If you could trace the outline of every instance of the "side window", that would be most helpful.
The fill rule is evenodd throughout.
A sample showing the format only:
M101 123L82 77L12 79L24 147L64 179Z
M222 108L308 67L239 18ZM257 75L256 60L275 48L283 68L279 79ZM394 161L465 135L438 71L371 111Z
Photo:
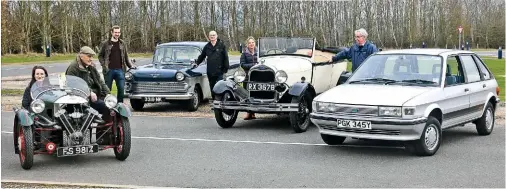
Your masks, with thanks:
M491 78L491 75L487 68L486 68L484 64L478 57L474 56L473 57L474 59L477 64L482 75L485 80L487 80Z
M465 82L460 63L457 56L448 56L446 65L447 67L445 75L446 85L448 86L460 84Z
M468 80L468 82L473 82L480 81L481 79L480 74L476 65L473 58L469 55L463 55L465 56L460 56L464 69L466 75Z

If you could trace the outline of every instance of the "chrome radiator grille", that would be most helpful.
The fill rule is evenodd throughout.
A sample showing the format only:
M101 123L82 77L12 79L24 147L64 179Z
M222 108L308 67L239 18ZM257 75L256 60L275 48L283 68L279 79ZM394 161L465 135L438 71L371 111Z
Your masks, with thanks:
M252 82L267 83L271 82L275 82L275 75L274 71L270 69L266 69L266 70L252 70L249 76L249 81ZM275 91L250 91L250 97L254 98L255 99L275 99L276 97L277 92Z
M186 92L187 90L187 84L183 82L137 82L139 83L134 83L132 86L132 91L136 93L163 93Z

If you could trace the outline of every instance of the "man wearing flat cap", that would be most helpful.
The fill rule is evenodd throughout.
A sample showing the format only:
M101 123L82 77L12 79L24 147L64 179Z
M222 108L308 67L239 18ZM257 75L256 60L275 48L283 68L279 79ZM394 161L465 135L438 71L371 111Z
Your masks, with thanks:
M66 75L72 75L83 79L88 85L91 90L90 99L90 106L98 111L107 117L109 110L105 104L103 100L107 94L111 94L109 89L101 78L97 69L92 61L93 56L97 54L88 46L83 46L78 54L76 58L69 66L66 71ZM106 121L110 120L104 119Z

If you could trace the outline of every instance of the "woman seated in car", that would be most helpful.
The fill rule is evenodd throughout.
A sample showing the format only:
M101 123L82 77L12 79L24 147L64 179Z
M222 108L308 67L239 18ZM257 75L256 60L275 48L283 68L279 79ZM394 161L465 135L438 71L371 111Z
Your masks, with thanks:
M240 64L242 68L246 73L246 74L249 72L250 68L257 64L258 62L257 57L258 49L256 49L255 39L251 36L246 39L247 46L248 47L243 50L240 60ZM256 119L255 114L253 113L248 112L244 120ZM248 74L245 81L248 81Z
M30 110L30 105L33 100L30 93L31 88L33 84L37 81L43 81L45 77L49 76L48 75L47 71L44 67L40 66L34 66L32 70L31 80L24 92L24 93L22 101L22 107L28 110Z

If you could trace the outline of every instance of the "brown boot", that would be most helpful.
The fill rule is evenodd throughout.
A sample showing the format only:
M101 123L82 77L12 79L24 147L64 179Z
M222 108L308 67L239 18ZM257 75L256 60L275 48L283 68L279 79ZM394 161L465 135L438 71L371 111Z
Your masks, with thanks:
M254 113L249 113L249 111L244 119L245 120L257 119L256 118Z

